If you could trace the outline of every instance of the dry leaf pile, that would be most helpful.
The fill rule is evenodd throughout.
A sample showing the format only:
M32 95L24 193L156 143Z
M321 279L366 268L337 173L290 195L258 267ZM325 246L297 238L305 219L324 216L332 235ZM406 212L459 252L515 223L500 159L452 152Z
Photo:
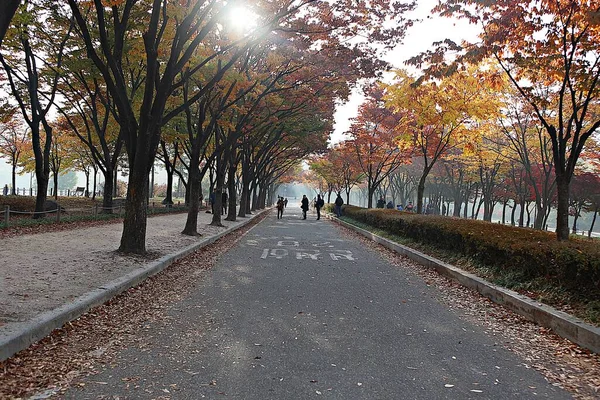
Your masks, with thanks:
M43 392L58 393L67 389L79 377L95 373L104 364L110 364L119 350L136 341L136 334L148 324L162 319L162 312L167 306L181 298L193 287L204 272L212 267L220 256L230 248L253 226L265 218L263 214L244 227L223 237L214 243L178 261L160 273L148 279L138 286L130 289L101 306L94 309L72 322L57 330L41 341L20 352L11 358L0 363L0 398L19 399Z

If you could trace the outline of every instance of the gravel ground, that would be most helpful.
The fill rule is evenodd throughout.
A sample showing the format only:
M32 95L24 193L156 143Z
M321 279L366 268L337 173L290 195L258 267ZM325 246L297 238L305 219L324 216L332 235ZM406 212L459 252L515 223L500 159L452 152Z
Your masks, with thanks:
M148 218L146 249L150 255L143 257L126 256L116 253L122 232L122 222L55 232L10 237L1 239L0 256L2 263L0 270L0 335L2 327L12 322L24 322L41 313L53 309L130 272L148 261L179 250L203 239L202 237L192 237L180 234L184 227L187 214L170 214ZM225 227L210 226L212 214L200 213L198 220L198 231L205 236L211 236L241 222L224 222Z

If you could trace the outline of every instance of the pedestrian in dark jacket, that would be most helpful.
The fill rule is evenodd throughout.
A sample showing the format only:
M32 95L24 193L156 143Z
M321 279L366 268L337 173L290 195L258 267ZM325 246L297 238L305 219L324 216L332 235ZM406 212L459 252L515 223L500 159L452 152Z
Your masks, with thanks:
M210 194L209 199L210 204L211 206L211 210L214 215L215 211L216 199L217 192L215 188Z
M228 195L226 191L225 190L222 194L222 215L226 214L227 208Z
M336 215L338 218L341 217L342 211L342 206L344 203L340 193L338 193L334 205L335 203L335 211Z
M324 200L322 199L320 194L319 194L316 201L315 206L317 213L317 220L320 220L320 211L321 209L324 205Z
M301 201L301 208L303 212L303 219L306 219L307 212L309 208L309 201L305 194L303 197Z

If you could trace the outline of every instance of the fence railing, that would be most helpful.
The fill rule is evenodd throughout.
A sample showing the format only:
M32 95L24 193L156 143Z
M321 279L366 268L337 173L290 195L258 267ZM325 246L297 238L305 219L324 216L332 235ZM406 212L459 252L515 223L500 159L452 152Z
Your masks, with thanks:
M65 197L92 197L93 191L89 192L83 188L78 187L74 189L64 189L58 190L58 196ZM22 196L37 196L37 188L32 187L30 188L15 188L15 195ZM50 188L47 192L48 197L54 196L54 189ZM96 193L97 197L102 195L102 191L97 191ZM9 190L8 194L12 194L12 191Z

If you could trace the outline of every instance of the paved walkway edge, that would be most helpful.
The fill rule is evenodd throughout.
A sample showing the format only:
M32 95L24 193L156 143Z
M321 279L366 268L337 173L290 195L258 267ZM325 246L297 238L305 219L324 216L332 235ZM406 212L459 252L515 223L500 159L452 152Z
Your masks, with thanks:
M197 243L193 244L174 253L168 254L137 269L120 278L114 280L103 286L77 298L70 303L44 313L26 322L21 330L0 339L0 361L7 359L18 352L27 348L32 344L44 338L54 330L60 328L65 324L79 317L94 307L103 304L114 297L132 287L136 286L149 277L162 271L178 260L200 249L213 243L222 237L245 226L255 218L268 210L263 210L249 216L246 220L235 226L227 229L217 235L209 237Z
M566 313L535 301L518 293L492 284L470 273L413 249L384 238L351 224L329 216L334 221L374 241L427 267L433 268L440 273L459 282L464 286L477 291L494 302L502 305L532 321L544 327L552 329L556 334L596 353L600 353L600 329Z

